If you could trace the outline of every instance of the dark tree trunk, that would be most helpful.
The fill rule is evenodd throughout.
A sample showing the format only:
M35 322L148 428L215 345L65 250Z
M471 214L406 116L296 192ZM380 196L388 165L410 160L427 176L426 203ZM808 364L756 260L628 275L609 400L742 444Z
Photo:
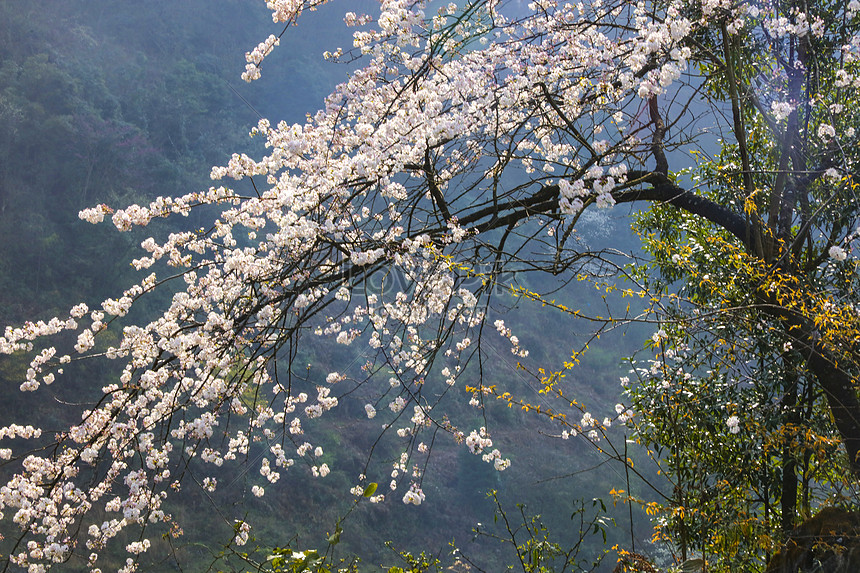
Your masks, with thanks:
M840 434L848 456L850 467L855 477L860 479L860 405L852 376L840 367L834 358L816 342L807 361L810 371L814 373L823 390L836 426Z
M782 473L782 489L780 497L781 511L781 523L782 531L786 535L793 530L797 512L798 482L796 471L796 462L795 453L791 451L794 439L790 432L786 432L783 448ZM796 424L798 419L797 412L798 372L793 366L789 364L789 369L786 375L785 407L788 413L786 421L787 424Z
M795 341L795 347L804 357L808 370L814 375L823 391L834 422L849 459L849 466L856 479L860 480L860 404L853 374L854 362L847 358L843 361L820 342L821 336L812 320L787 309L782 308L771 293L759 291L759 298L764 304L766 312L779 319L783 326L785 333Z

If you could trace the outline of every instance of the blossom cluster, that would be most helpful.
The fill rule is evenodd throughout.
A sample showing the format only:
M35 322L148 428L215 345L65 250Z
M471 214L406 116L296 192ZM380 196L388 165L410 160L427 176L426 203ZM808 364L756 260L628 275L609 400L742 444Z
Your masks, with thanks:
M466 445L473 454L482 456L483 461L493 464L494 468L498 471L503 471L509 467L511 463L509 459L503 459L501 452L497 449L486 451L494 445L485 427L482 427L478 430L472 430L470 434L464 440Z

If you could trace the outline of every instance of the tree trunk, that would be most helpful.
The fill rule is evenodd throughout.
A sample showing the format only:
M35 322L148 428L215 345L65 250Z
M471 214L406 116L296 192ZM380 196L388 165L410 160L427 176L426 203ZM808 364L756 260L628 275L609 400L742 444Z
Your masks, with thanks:
M860 405L852 376L839 367L837 363L821 345L816 342L812 346L812 350L809 354L807 362L810 371L814 373L824 391L835 424L840 434L848 456L851 469L856 478L860 479Z
M784 534L788 535L794 528L794 524L797 512L797 505L798 481L796 469L795 453L791 451L794 438L789 431L785 434L783 448L782 473L782 483L780 499L781 513L781 526ZM797 410L798 374L797 370L793 365L789 365L789 369L786 374L785 407L788 412L786 423L791 424L796 424L798 419Z
M840 367L840 362L832 352L820 342L820 335L812 320L791 310L782 308L772 293L760 290L757 294L766 311L782 323L785 333L795 341L795 348L803 355L808 369L816 378L825 395L834 422L849 459L849 466L855 478L860 480L860 405L854 379L850 371Z

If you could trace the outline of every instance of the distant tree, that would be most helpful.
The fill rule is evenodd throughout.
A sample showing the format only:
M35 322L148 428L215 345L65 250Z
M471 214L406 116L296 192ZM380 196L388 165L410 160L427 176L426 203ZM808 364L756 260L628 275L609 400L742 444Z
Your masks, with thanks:
M754 429L755 412L780 402L795 413L804 387L814 396L804 417L766 411L775 426L813 431L838 443L837 465L854 486L860 476L860 423L856 246L858 215L855 176L860 3L600 2L569 4L537 0L526 7L486 0L447 5L429 15L427 3L391 0L373 18L348 12L343 20L356 28L352 49L331 51L332 59L358 59L363 63L302 126L261 122L253 131L271 151L259 160L237 154L211 177L251 181L248 195L221 186L120 209L101 205L82 211L81 218L97 224L107 216L124 232L162 217L221 207L210 226L145 240L135 268L158 270L96 310L78 304L67 315L6 330L0 353L33 353L21 391L37 391L85 357L119 361L121 373L72 427L48 433L28 425L7 425L3 437L31 439L0 450L13 474L0 491L0 506L14 524L7 562L37 570L79 554L95 569L103 546L122 531L172 523L168 498L194 476L207 490L218 487L212 475L197 478L196 470L235 459L259 441L267 453L256 470L272 484L299 459L316 478L331 471L314 436L339 404L359 399L363 413L386 423L383 435L401 448L392 483L377 490L373 476L356 476L352 495L378 503L394 489L405 504L420 504L430 434L447 433L501 472L511 463L486 430L448 415L446 396L463 391L476 408L492 397L532 410L507 390L479 378L490 320L518 359L529 353L489 305L499 287L576 314L575 303L562 306L542 293L500 283L500 278L545 272L571 280L622 269L606 254L587 251L575 228L584 210L634 202L656 207L641 223L648 249L665 285L621 285L621 293L654 300L653 313L590 317L605 326L641 319L666 323L653 337L659 355L642 374L643 383L699 403L635 412L622 403L610 417L588 412L566 396L562 373L538 375L545 393L560 396L558 410L539 409L563 431L597 441L612 423L637 421L642 441L671 449L674 431L696 426L669 461L673 476L702 489L712 468L743 473L743 489L768 481L748 476L751 457L724 455L688 479L682 464L711 441ZM317 335L362 348L360 368L336 367L318 377L295 358ZM173 288L172 302L155 320L132 320L139 299ZM288 25L324 1L269 1L275 21ZM713 546L705 519L699 529L667 523L680 548ZM272 35L247 55L246 80L258 78L279 37ZM151 544L143 531L127 544L129 572ZM786 455L762 463L765 472L796 462L787 432ZM684 516L686 496L665 500L672 517ZM694 376L726 388L680 387ZM235 544L247 542L250 523L237 524ZM748 562L759 565L768 549L752 547ZM762 397L758 402L735 399L748 389ZM757 356L778 368L752 368ZM653 396L633 396L644 409ZM749 503L769 503L770 493Z

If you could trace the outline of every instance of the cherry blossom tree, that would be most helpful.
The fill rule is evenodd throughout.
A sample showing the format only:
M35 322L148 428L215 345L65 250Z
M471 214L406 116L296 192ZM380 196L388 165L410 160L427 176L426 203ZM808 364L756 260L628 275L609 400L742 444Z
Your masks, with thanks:
M685 304L713 310L696 317L729 316L734 302L778 331L823 395L851 474L860 478L860 411L855 384L858 362L855 258L857 203L855 180L860 4L726 2L719 0L629 3L620 1L507 3L487 0L435 5L415 0L382 0L378 14L345 13L344 23L355 28L353 47L333 47L326 57L360 64L303 125L260 121L251 134L266 144L264 157L237 156L212 171L213 187L123 208L101 205L81 211L81 219L98 224L108 217L121 232L159 220L217 213L209 226L146 239L134 265L146 278L95 309L81 303L62 316L6 329L0 344L2 354L31 356L20 391L38 393L43 385L63 383L80 360L115 362L119 374L72 426L51 435L27 423L3 426L0 436L15 441L0 451L10 476L0 490L0 507L15 543L5 562L39 572L78 553L95 570L103 547L124 531L137 530L124 571L132 571L150 544L147 531L171 524L170 497L189 485L182 468L230 463L259 441L268 453L256 470L273 484L300 459L314 478L331 471L313 434L342 402L360 398L367 418L384 417L384 434L401 443L398 473L385 492L371 476L359 475L349 495L372 502L430 503L421 487L429 433L443 432L501 472L511 463L486 428L463 426L446 415L444 397L463 394L475 408L491 397L517 403L504 389L484 384L469 362L482 360L481 341L501 335L517 359L529 354L503 319L489 316L489 302L501 286L540 301L542 294L500 284L500 277L545 272L570 278L611 272L612 262L584 247L575 228L584 211L637 203L657 205L671 239L652 250L664 271L695 278ZM367 349L360 370L335 369L308 385L293 360L301 346L320 338ZM598 439L610 424L637 416L622 404L611 416L579 411L576 417L544 411L564 432ZM272 35L249 53L243 78L251 82L276 65L279 36ZM266 3L282 33L323 0L271 0ZM141 320L137 308L163 291L171 294L159 317ZM544 377L547 392L563 396L560 377ZM229 179L250 182L254 191L247 195L230 188ZM250 523L237 524L235 544L247 542ZM723 420L731 434L741 423L732 411ZM637 319L627 315L600 319L605 325ZM216 478L198 479L203 488L217 489ZM638 285L623 294L652 296Z

